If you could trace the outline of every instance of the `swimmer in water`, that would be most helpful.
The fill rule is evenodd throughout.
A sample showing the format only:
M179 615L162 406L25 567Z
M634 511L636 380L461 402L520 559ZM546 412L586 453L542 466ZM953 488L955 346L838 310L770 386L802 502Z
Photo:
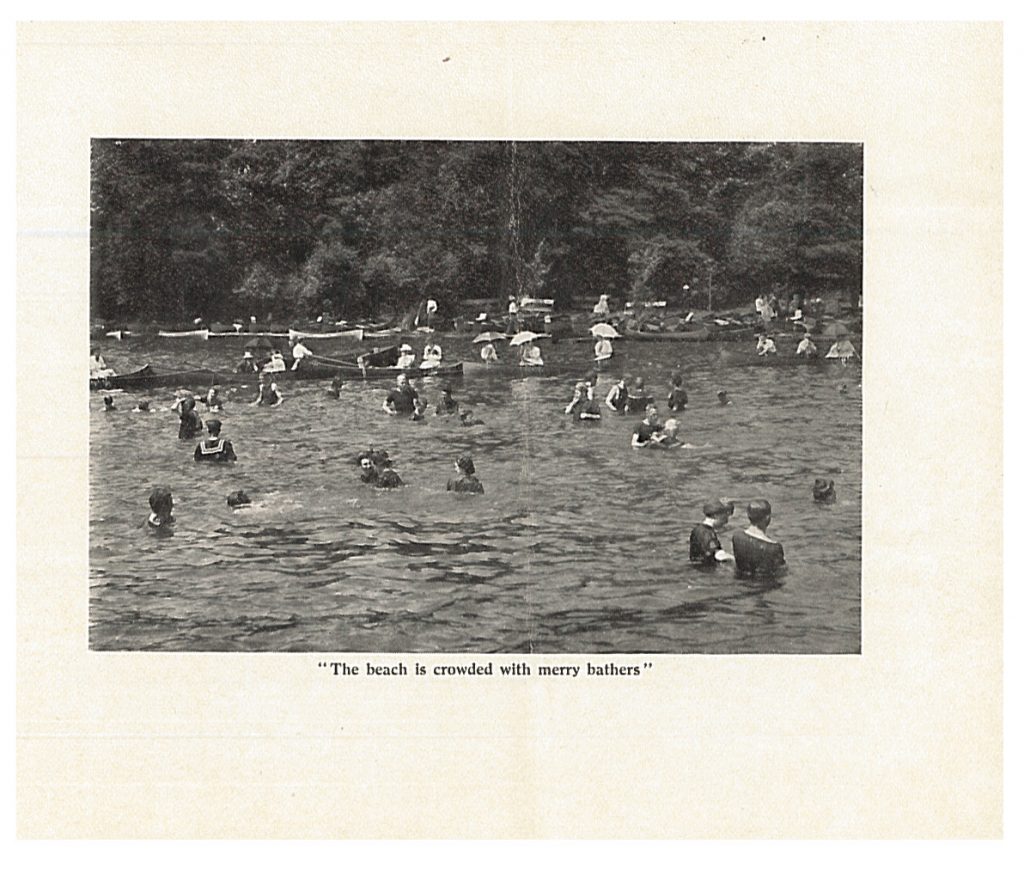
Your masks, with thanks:
M628 393L626 412L633 413L646 412L647 407L651 404L653 399L647 392L645 388L643 377L636 377L633 387Z
M668 400L668 407L670 411L677 412L681 412L685 410L688 402L688 396L683 387L683 379L681 373L674 373L671 379L672 387Z
M114 403L113 397L110 395L106 395L104 398L104 412L111 412L116 411L116 407Z
M768 500L758 499L749 503L747 511L750 525L744 532L733 533L733 547L737 570L745 574L766 575L773 574L786 564L782 544L767 536L767 530L772 518L772 509Z
M448 480L446 490L461 493L472 493L479 494L484 492L483 486L475 475L475 467L470 455L459 456L454 465L459 476Z
M387 489L392 489L402 487L403 482L397 473L389 466L386 466L377 468L377 479L375 485L376 488Z
M279 390L277 384L271 380L267 373L262 373L260 379L260 387L257 398L249 405L274 407L279 406L283 403L283 396Z
M202 435L203 423L196 410L195 398L190 396L181 401L180 408L179 439L193 439Z
M335 376L328 391L328 395L335 399L340 399L340 392L344 386L344 382L340 374Z
M621 415L625 413L627 408L629 395L627 383L627 379L623 377L610 389L605 401L606 406L611 410Z
M436 407L435 412L436 415L450 415L459 413L459 404L452 396L452 389L448 384L441 388L442 395Z
M175 521L173 514L173 499L170 491L163 487L156 487L149 497L149 503L152 511L146 522L147 527L156 530L167 530Z
M733 503L726 503L720 500L714 500L704 504L703 508L704 520L691 530L689 542L689 561L709 565L734 559L722 547L717 531L725 526L734 511Z
M573 398L563 411L567 415L572 414L583 402L586 398L586 394L587 386L585 382L576 382L574 389Z
M595 386L591 384L587 384L585 392L585 401L579 409L578 416L580 421L584 421L593 422L601 419L601 413L599 404L595 396Z
M844 383L839 386L838 390L839 394L844 394L842 395L848 394L848 387L846 383Z
M414 405L414 410L410 417L410 421L421 421L425 419L427 410L427 406L424 401L417 399Z
M223 401L220 395L220 385L213 385L208 391L205 402L209 412L220 413L223 409Z
M675 418L669 418L664 424L662 431L658 432L652 436L651 448L672 448L689 444L684 444L678 438L679 423Z
M833 480L827 481L819 478L815 480L812 491L815 502L826 504L833 504L836 500L836 494Z
M409 382L405 373L400 373L396 380L396 386L388 395L383 404L383 411L390 415L411 415L415 413L419 399L418 393Z
M728 397L726 390L719 390L716 395L718 400L719 405L725 406L726 405L730 405L732 402Z
M207 425L209 437L198 444L194 451L194 461L208 463L215 462L237 462L237 457L229 440L220 437L222 423L216 419L209 419Z
M145 400L140 400L132 411L138 413L147 413L151 412L150 407L149 401Z
M459 416L461 425L465 427L470 427L482 425L485 423L481 420L477 419L473 417L473 410L466 410L461 412Z
M360 481L366 484L371 484L375 485L377 480L377 471L370 457L365 456L361 458L359 463L360 467L359 477Z
M645 418L635 427L631 440L631 447L636 448L643 448L661 443L664 427L658 420L658 410L652 403L646 407Z
M243 490L238 490L227 495L227 505L232 508L242 507L251 504L251 497Z

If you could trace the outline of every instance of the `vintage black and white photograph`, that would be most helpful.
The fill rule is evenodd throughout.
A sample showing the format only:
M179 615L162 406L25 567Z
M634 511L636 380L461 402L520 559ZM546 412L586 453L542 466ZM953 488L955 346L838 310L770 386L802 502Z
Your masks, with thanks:
M761 142L121 139L91 141L90 304L90 543L89 648L101 651L795 654L859 653L861 645L863 148L858 142Z

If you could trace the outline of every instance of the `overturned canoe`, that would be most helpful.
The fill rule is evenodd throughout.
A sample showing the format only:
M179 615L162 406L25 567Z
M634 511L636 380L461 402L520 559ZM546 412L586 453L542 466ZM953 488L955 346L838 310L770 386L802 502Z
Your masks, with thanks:
M169 387L211 386L215 384L225 384L234 378L233 374L204 369L183 370L179 371L160 370L148 365L131 372L106 377L90 379L90 390L108 390L112 389L129 390Z

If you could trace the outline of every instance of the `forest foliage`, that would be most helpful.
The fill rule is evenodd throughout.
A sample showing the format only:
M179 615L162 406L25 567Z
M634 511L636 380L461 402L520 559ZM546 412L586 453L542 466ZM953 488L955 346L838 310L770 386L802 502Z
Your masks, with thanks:
M132 140L99 139L92 143L91 291L93 314L108 320L232 320L256 314L262 320L302 319L324 314L349 320L391 318L429 297L439 302L441 316L465 313L464 301L527 295L553 298L560 309L593 302L603 292L616 301L657 298L687 308L726 308L771 291L855 295L861 290L863 153L860 144L756 143Z

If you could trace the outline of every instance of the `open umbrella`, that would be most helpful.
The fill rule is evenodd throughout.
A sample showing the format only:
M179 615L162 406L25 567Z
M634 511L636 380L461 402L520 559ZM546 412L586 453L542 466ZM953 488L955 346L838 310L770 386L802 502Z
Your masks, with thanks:
M550 334L543 334L530 331L522 331L513 336L509 344L512 346L519 346L533 341L540 338L546 338L550 336Z
M604 322L593 325L590 329L590 333L596 337L613 338L619 338L621 336L617 330L609 324Z
M837 338L849 335L849 330L846 325L841 322L832 322L825 327L823 331L824 336L832 338Z
M507 337L505 333L487 331L481 334L472 340L473 344L496 341L502 339L506 339Z

